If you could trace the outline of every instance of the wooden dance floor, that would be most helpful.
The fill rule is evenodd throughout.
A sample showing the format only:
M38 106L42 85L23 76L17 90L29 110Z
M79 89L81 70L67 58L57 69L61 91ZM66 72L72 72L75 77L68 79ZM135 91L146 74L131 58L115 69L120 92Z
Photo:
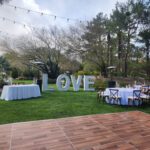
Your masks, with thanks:
M150 150L150 115L142 112L137 111L128 112L107 114L102 114L83 116L58 119L45 120L17 123L2 125L0 125L0 150L104 150L102 149L111 150Z

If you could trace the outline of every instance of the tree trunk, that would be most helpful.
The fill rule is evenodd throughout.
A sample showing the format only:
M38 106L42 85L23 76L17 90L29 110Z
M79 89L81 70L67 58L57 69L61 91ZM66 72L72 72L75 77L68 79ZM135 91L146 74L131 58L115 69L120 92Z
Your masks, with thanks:
M104 77L108 77L107 68L105 63L102 63L101 68L101 73Z
M122 46L122 35L120 30L117 35L118 37L118 68L120 72L121 70L121 60Z
M147 66L146 73L148 77L150 73L150 72L148 68L149 68L149 63L150 63L149 59L150 61L149 55L150 49L149 51L150 44L148 40L146 43L146 62Z
M111 36L110 38L110 32L108 32L107 37L107 66L110 66L111 65L110 56L111 58L110 53L110 40Z
M127 47L125 55L124 66L124 76L127 77L128 73L128 56L130 49L130 31L129 29L128 34Z
M149 48L150 44L148 40L146 43L146 57L147 65L149 62Z
M128 55L127 52L125 56L124 67L124 77L127 77L128 69Z

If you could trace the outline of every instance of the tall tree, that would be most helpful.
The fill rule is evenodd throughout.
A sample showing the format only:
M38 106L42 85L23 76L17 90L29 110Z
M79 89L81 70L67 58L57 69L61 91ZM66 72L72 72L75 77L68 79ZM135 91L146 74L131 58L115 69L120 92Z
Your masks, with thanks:
M130 55L131 49L131 40L135 38L136 33L138 26L139 23L138 18L139 12L137 15L137 3L133 0L129 0L125 3L117 3L116 6L115 10L114 10L112 15L111 18L115 25L117 30L118 44L118 58L120 63L120 59L124 58L123 59L124 61L124 76L127 77L128 71L128 63ZM123 42L124 40L124 44Z
M96 65L97 66L97 70L101 71L101 73L105 76L107 76L107 48L108 50L107 43L107 39L109 39L110 38L108 34L107 35L106 27L106 23L107 17L103 13L99 13L91 22L89 22L86 28L87 29L85 33L83 34L82 39L86 41L84 45L84 47L86 50L85 55L84 53L85 60L90 62Z
M58 28L54 27L50 27L49 29L44 28L42 29L37 29L32 33L33 35L33 37L27 40L25 39L18 42L18 47L20 50L21 57L23 58L24 63L29 64L37 68L41 71L45 73L47 73L50 78L55 78L59 75L60 69L59 65L60 61L61 53L62 49L61 40L61 34Z
M62 50L61 39L62 39L60 30L55 27L51 27L48 29L44 29L46 28L40 29L36 29L32 32L32 36L30 35L16 39L12 42L16 43L12 46L11 42L7 40L4 42L3 46L7 56L9 58L12 60L12 64L16 63L16 67L21 64L22 64L28 67L28 66L32 66L36 68L42 72L47 73L50 78L55 78L59 75L60 69L59 65L60 63L60 59Z
M0 0L0 4L2 4L6 2L9 2L11 0Z
M147 76L150 76L150 69L148 69L150 66L150 1L148 0L143 0L145 1L139 0L138 0L137 5L136 14L137 12L139 22L140 22L139 34L137 35L139 35L138 42L144 43L145 46L144 49L145 54L146 58L146 64L145 68L146 70Z
M1 56L0 57L0 72L6 72L10 70L10 65L6 59L5 57Z
M146 57L146 62L149 63L150 61L150 30L148 29L144 30L139 33L139 35L141 38L141 40L139 40L140 42L145 43L145 47Z

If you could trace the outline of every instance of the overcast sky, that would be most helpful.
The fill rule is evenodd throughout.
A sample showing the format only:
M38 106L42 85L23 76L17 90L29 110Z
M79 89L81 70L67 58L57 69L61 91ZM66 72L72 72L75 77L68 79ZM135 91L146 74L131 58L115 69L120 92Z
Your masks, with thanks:
M31 13L27 13L27 11L13 8L8 6L8 4L17 6L42 12L46 12L45 13L68 18L73 18L85 21L85 20L89 20L96 16L100 11L109 15L115 7L115 5L117 1L121 2L125 2L127 0L11 0L10 2L0 6L0 17L4 17L13 20L15 20L22 23L30 25L34 27L39 27L51 25L63 26L67 26L75 22L73 21L69 21L68 23L66 19L61 19L56 17L56 20L54 17L46 16L45 15L41 16L40 14L29 12ZM0 34L6 34L3 32L6 32L12 35L18 35L26 33L30 32L29 31L29 29L15 23L15 24L10 22L6 20L4 22L2 18L0 18L0 31L4 31Z

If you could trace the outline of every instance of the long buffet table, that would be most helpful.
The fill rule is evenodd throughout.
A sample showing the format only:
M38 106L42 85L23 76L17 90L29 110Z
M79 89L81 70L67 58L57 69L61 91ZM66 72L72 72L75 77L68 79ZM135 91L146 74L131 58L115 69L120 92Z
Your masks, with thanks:
M2 99L7 100L5 101L13 100L22 99L26 99L34 97L38 97L41 96L40 90L38 85L34 84L29 84L27 85L8 85L4 86L2 91L1 98Z

